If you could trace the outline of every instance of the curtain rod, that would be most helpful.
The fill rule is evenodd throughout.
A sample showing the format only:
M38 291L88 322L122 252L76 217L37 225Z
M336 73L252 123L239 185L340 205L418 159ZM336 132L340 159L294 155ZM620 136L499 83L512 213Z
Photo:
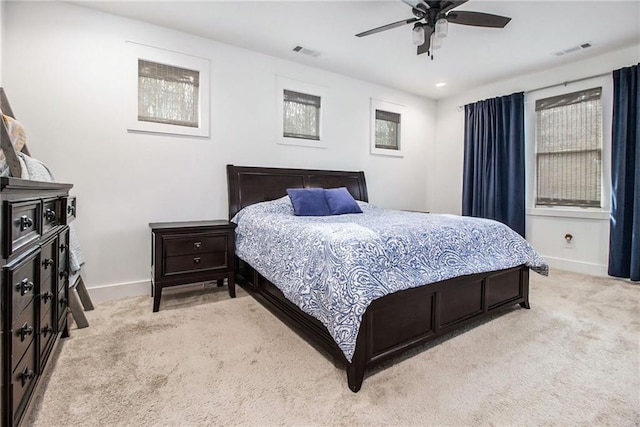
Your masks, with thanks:
M562 86L566 86L570 84L576 83L587 80L595 78L607 76L612 74L612 72L606 72L608 73L603 73L586 77L581 78L567 81L560 83L532 89L525 91L524 90L524 94L528 94L539 91L556 87ZM464 111L464 105L459 105L456 107L458 111Z

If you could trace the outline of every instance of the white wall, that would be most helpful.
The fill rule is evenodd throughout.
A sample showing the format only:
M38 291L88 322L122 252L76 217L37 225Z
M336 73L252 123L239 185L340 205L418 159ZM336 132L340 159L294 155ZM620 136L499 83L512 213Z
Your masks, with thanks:
M526 91L609 72L615 69L636 64L639 59L640 46L636 45L597 57L541 72L528 74L475 89L462 95L438 101L436 139L433 163L434 167L429 174L428 203L430 210L457 214L461 213L464 124L464 112L457 107L476 101L521 91ZM553 267L599 275L606 275L608 259L609 229L609 192L603 192L603 212L591 213L546 212L533 209L533 198L530 184L528 186L528 206L526 237ZM610 117L612 101L611 78L603 77L544 91L537 91L525 94L525 104L528 111L536 97L566 92L603 85L609 88L603 91L603 109L610 111L605 116L603 141L604 147L603 167L605 172L604 184L607 189L610 184L609 176L611 129ZM533 133L527 120L527 164L530 165L533 149L531 145ZM573 243L567 246L564 236L569 233L574 236ZM529 167L528 174L528 185L533 176ZM447 183L442 188L441 183Z
M59 181L74 183L73 193L78 196L78 217L76 224L86 257L86 282L96 296L115 297L115 284L134 293L149 292L150 242L149 222L225 218L227 214L226 164L354 170L365 170L371 202L387 207L426 210L426 185L435 131L435 102L416 96L175 31L65 3L51 2L8 2L4 9L3 81L15 113L27 129L30 153L50 166ZM212 138L206 140L127 133L123 102L127 99L125 80L126 39L207 58L212 60ZM325 111L324 135L329 146L325 150L276 144L276 74L329 88L328 102L333 107ZM369 155L369 105L371 97L404 105L403 130L404 159Z

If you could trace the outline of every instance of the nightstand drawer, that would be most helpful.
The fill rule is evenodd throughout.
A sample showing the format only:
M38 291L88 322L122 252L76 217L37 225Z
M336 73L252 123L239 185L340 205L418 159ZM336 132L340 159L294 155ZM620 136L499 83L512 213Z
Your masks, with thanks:
M163 244L166 257L178 256L192 254L200 254L210 252L218 252L226 250L228 240L227 233L224 234L200 233L194 234L185 234L174 236L164 236L164 240Z
M195 255L191 255L167 257L165 261L164 275L178 274L202 270L217 269L227 269L227 256L226 252L209 252Z

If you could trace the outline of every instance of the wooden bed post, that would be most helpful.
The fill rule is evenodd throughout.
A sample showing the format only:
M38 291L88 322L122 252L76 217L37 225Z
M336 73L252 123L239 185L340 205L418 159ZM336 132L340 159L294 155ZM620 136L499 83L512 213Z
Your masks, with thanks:
M356 348L351 363L347 364L347 379L350 390L356 393L360 390L363 382L367 363L366 352L367 347L366 343L368 323L366 316L366 312L363 316L356 342Z

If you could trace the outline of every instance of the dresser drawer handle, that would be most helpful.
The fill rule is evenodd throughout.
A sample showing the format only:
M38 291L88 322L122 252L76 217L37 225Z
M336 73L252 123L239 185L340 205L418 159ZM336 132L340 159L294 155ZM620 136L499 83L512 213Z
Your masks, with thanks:
M59 298L59 303L60 307L65 307L67 303L67 299L68 298L64 297L60 299Z
M25 367L22 373L20 373L21 385L23 388L27 381L28 381L32 379L35 375L34 371L26 367Z
M46 338L47 336L48 335L53 333L53 328L47 325L47 326L43 327L41 332L44 337Z
M53 210L48 208L45 212L45 219L50 222L55 220L56 218L56 212Z
M69 215L73 215L75 210L75 207L72 205L68 205L67 208L67 214Z
M53 295L54 296L52 292L47 292L42 295L43 302L46 304L47 303L49 299L53 299Z
M194 249L200 249L202 245L202 243L200 242L195 242L194 245Z
M195 264L199 264L201 262L201 258L199 257L194 257L193 260Z
M31 218L26 215L22 215L20 218L20 231L24 231L29 228L33 226L34 223L32 218Z
M54 264L54 260L53 259L45 258L43 262L43 265L44 269L47 269L49 266Z
M67 279L69 275L67 271L61 271L59 274L60 279Z
M27 278L24 278L17 286L17 288L20 292L21 296L23 296L34 289L34 285L32 281L31 283Z
M63 243L63 244L60 245L60 252L64 252L68 247L67 245Z
M21 341L24 341L26 337L31 335L33 332L33 327L28 325L29 324L25 323L24 324L18 331L17 335L19 335Z

